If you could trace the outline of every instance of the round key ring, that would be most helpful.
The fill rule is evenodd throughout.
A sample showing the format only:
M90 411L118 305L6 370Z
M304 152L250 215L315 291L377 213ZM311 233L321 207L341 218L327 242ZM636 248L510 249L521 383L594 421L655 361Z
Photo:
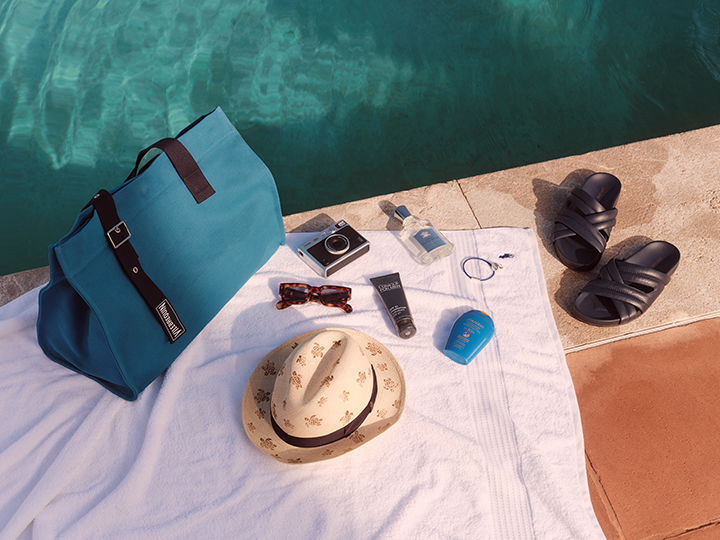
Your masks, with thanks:
M480 281L485 281L490 279L494 276L497 269L503 269L502 265L498 263L489 261L480 257L468 257L463 261L462 265L462 269L465 274L468 278ZM488 265L491 271L490 275L486 277L477 277L470 275L465 267L467 263L472 260L477 260L482 262Z

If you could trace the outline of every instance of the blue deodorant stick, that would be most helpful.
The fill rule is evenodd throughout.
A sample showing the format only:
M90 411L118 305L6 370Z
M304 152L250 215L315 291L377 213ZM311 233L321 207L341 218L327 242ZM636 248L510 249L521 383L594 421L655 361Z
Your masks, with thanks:
M453 325L444 350L444 354L459 364L465 365L469 364L491 339L494 333L494 324L490 316L480 310L471 310L460 316Z

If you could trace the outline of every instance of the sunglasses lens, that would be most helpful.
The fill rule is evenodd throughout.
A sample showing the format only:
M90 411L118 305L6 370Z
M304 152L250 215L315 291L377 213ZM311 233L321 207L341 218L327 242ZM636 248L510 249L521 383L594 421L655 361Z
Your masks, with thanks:
M306 298L308 296L309 290L307 287L297 286L285 287L282 293L283 297L294 300L298 300Z
M322 301L332 303L340 303L348 300L349 296L347 292L342 290L336 289L323 289L320 296Z

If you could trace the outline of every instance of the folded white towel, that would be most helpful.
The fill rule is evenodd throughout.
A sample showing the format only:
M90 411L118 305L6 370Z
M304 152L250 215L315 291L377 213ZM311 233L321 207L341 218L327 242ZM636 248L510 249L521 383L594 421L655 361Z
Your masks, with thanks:
M369 538L592 539L604 537L591 508L584 466L582 435L577 403L549 305L534 233L519 229L490 229L447 233L456 248L452 255L427 267L415 264L392 232L366 232L371 252L328 279L319 278L292 251L309 235L291 233L285 246L253 277L166 372L130 404L90 380L53 363L43 355L36 342L37 290L0 308L0 408L3 412L3 428L0 432L0 538L66 539L329 538ZM306 331L328 327L352 327L379 339L399 360L407 382L407 402L403 418L387 432L349 454L320 463L284 466L262 453L247 439L241 424L240 406L247 378L263 356L280 343ZM457 365L441 353L453 321L468 309L482 309L494 318L496 335L470 366ZM278 284L285 281L352 286L352 314L316 303L276 310ZM367 278L398 271L419 333L406 341L397 336ZM469 280L460 269L461 261L469 256L479 256L504 265L488 282Z

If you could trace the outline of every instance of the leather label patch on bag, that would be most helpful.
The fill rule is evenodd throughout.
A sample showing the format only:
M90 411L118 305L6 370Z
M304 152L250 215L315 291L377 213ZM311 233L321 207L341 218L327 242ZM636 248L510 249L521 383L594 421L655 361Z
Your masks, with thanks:
M174 309L167 299L164 299L155 309L158 315L158 317L171 343L175 342L180 337L185 333L185 329Z

